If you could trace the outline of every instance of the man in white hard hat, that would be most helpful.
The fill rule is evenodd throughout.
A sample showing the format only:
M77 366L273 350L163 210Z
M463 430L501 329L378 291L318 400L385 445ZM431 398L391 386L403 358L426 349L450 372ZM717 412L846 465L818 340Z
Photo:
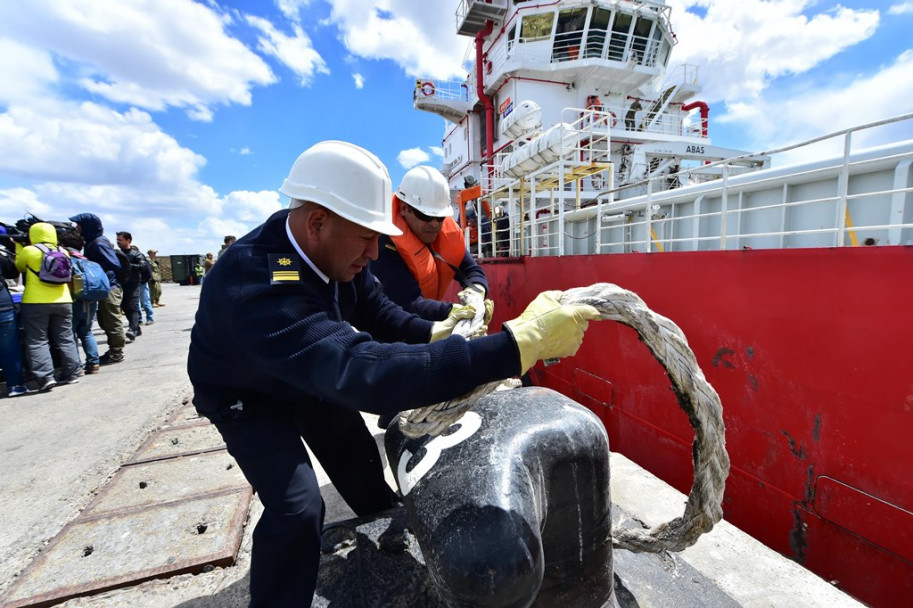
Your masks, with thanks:
M462 230L453 218L449 188L446 178L437 170L428 166L417 166L407 172L396 190L393 200L393 222L402 231L401 235L381 236L378 259L370 264L371 271L382 283L387 296L406 310L432 321L445 320L454 308L454 303L443 300L454 279L464 288L475 289L483 294L488 294L488 283L484 271L466 248ZM486 321L490 320L491 312L487 311Z
M253 534L250 581L251 607L309 606L315 590L324 510L319 487L302 438L314 452L342 496L359 516L392 507L396 497L384 479L380 454L358 411L381 414L430 405L462 395L483 383L522 374L540 359L573 355L579 347L588 321L599 314L590 306L561 306L554 291L540 294L519 318L505 324L509 330L471 340L450 335L456 320L431 322L406 312L387 298L367 266L378 255L378 237L401 232L391 220L391 184L386 168L373 154L350 143L332 141L317 143L299 156L279 191L291 198L290 209L277 212L226 250L204 282L187 362L197 410L213 422L265 508Z

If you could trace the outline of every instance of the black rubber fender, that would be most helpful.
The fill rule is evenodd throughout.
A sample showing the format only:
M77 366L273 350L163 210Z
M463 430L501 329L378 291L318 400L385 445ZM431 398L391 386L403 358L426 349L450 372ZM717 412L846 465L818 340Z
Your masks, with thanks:
M446 604L456 607L536 607L589 608L610 604L613 590L608 436L601 422L592 412L557 392L545 388L527 387L491 393L440 436L409 439L400 432L397 420L386 433L385 448L405 503L410 522L430 574Z

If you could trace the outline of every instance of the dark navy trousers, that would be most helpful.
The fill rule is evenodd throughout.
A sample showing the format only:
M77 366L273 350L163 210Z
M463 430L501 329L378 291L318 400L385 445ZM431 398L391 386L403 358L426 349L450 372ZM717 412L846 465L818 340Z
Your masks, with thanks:
M271 408L261 415L256 404L244 403L244 409L234 419L213 419L214 423L225 440L228 451L234 457L264 506L264 511L254 530L250 579L251 608L310 607L316 584L320 555L320 538L324 515L324 506L316 476L302 440L306 441L339 492L356 514L362 516L390 508L395 505L395 495L383 477L383 463L375 441L359 413L328 405L279 410Z

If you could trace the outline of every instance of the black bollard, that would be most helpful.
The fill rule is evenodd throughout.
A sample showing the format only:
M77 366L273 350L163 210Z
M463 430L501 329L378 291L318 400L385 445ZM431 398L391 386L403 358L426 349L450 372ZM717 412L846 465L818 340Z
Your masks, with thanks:
M611 605L613 589L608 438L603 425L591 411L555 391L532 387L496 392L484 398L441 436L409 439L400 432L398 421L386 432L385 447L406 505L412 531L416 536L430 574L446 604L456 607L536 607L587 608Z

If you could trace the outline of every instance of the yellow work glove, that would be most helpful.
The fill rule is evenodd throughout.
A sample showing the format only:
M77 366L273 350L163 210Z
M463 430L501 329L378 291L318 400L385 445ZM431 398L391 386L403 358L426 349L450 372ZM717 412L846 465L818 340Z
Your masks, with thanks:
M476 283L464 289L457 294L458 299L464 304L471 304L474 297L478 297L479 293L483 299L487 294L485 288L480 284ZM488 326L493 315L494 307L494 302L489 299L484 299L485 314L484 315L484 324Z
M521 362L521 375L531 368L538 360L565 357L575 355L580 346L589 320L600 319L600 314L596 308L588 305L562 305L559 300L561 291L547 291L539 294L519 317L505 323L517 345Z
M447 318L443 321L433 322L429 342L434 342L449 337L457 323L461 320L466 319L472 319L475 315L475 307L468 305L453 304L450 312Z

